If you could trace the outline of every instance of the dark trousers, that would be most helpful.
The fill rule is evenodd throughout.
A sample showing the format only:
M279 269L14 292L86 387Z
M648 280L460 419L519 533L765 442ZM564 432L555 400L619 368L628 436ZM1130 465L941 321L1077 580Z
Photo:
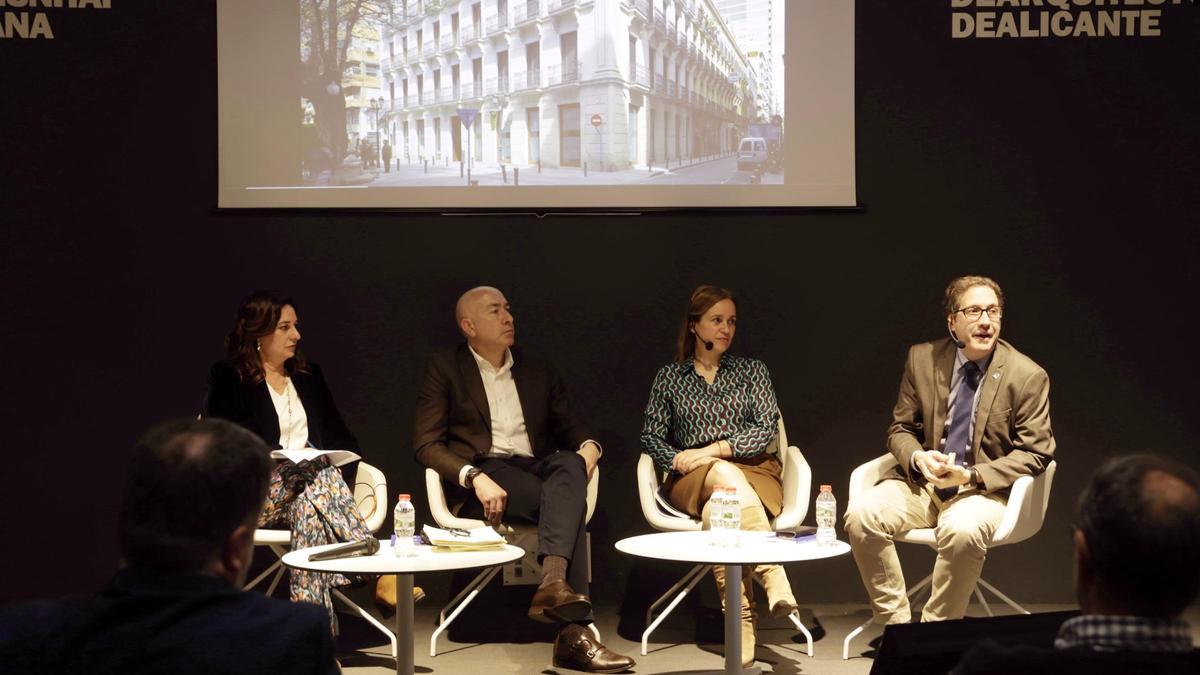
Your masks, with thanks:
M538 560L550 554L568 559L567 583L578 593L589 594L585 530L587 482L586 463L576 452L560 451L543 458L514 457L510 458L484 458L474 464L508 493L503 521L533 523L538 525ZM461 517L483 519L483 507L472 491L460 512Z

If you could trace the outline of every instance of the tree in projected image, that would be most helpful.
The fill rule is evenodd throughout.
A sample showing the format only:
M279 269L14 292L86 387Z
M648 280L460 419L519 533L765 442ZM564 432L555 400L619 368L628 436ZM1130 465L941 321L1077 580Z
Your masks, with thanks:
M347 108L348 68L357 58L354 53L357 38L364 44L370 43L371 34L377 42L379 26L390 18L391 3L386 0L299 0L301 4L301 60L302 70L301 95L311 103L319 144L332 160L335 171L340 168L347 153ZM362 107L362 83L358 82L352 93L354 107Z

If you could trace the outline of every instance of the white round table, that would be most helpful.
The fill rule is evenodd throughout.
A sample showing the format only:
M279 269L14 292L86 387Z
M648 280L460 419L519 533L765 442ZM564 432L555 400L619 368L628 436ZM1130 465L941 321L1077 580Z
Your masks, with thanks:
M396 627L397 647L396 670L403 675L412 675L414 671L413 624L414 605L412 595L414 573L488 567L504 564L521 558L525 553L523 549L507 544L502 548L479 551L452 551L426 546L415 546L416 555L412 557L396 557L389 542L381 542L380 549L375 555L320 561L309 561L309 554L342 545L333 544L296 550L285 554L282 560L285 565L304 570L350 574L394 574L397 578L397 596Z
M675 531L642 535L623 539L616 543L616 548L623 553L645 558L703 564L720 564L725 566L727 580L741 580L741 565L771 564L822 559L847 554L850 550L849 545L841 540L822 546L809 537L798 541L777 538L773 532L740 531L740 546L733 548L712 546L712 533L708 531ZM747 670L741 669L740 612L726 610L724 625L725 651L725 675L759 673L758 667ZM725 607L740 607L741 583L726 583L725 594Z

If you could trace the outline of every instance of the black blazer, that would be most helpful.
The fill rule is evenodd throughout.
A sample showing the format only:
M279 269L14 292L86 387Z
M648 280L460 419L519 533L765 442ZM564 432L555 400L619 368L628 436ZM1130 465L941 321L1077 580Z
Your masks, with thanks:
M291 603L236 589L221 579L193 574L165 573L131 568L119 571L105 590L93 596L15 604L0 611L0 669L14 673L99 675L137 673L144 675L216 675L224 673L282 673L331 675L339 672L327 615L322 607L307 603Z
M230 420L256 433L272 448L278 449L280 432L279 420L265 380L255 383L243 382L232 364L222 360L211 367L208 380L208 390L202 408L202 417L216 417ZM290 376L307 418L309 444L315 448L329 450L349 450L361 455L358 442L341 417L319 366L310 362L307 373L297 372ZM356 479L358 461L339 466L345 481L353 494Z
M202 416L228 419L256 433L272 448L279 448L280 423L265 380L255 383L243 382L232 364L222 361L213 365L208 376L208 390L202 409ZM290 376L307 417L309 441L311 447L328 450L349 450L359 453L359 443L340 416L319 365L308 363L308 373L296 372Z
M462 467L491 449L491 415L478 365L464 342L457 348L434 353L430 358L418 396L414 422L414 447L417 461L424 466L435 469L444 479L456 485ZM583 429L572 414L565 386L550 364L513 347L514 364L512 372L532 450L538 458L561 450L574 451L591 436Z

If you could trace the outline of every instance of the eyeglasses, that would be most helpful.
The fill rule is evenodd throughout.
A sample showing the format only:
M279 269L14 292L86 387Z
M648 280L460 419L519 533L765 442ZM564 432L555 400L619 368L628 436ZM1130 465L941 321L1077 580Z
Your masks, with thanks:
M985 311L989 318L994 321L1001 320L1003 313L1003 308L998 305L992 305L985 308L977 306L972 306L956 310L956 313L961 313L971 322L978 321Z

